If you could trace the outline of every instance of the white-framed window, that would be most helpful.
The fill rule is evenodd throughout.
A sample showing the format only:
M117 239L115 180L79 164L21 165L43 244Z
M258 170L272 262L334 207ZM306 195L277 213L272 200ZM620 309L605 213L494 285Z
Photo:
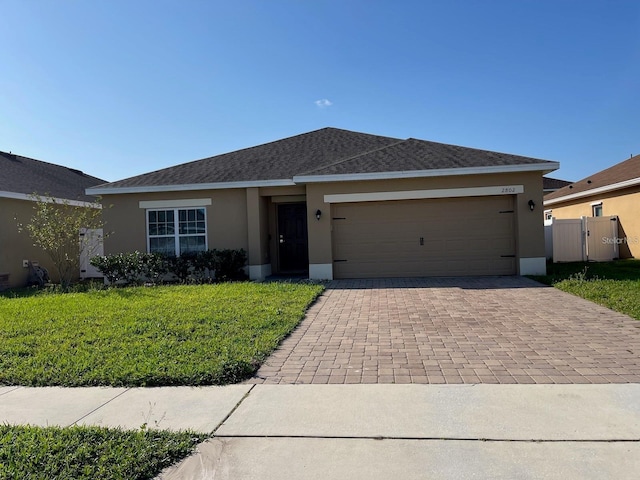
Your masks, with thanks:
M598 202L600 203L595 203L591 205L592 207L592 216L595 217L599 217L603 216L603 209L602 202Z
M544 220L548 220L546 221L552 220L553 214L552 215L552 210L545 210L544 213Z
M207 250L206 215L206 209L201 207L194 208L176 208L150 209L146 210L147 230L147 250L151 253L161 253L171 256L178 256L182 254Z

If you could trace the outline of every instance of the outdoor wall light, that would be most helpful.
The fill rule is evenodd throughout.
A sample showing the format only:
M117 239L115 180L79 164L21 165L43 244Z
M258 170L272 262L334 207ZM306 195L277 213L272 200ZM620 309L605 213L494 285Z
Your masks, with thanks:
M317 220L319 221L321 217L322 213L320 209L318 209L315 214Z
M528 205L531 211L534 211L535 206L535 202L534 201L530 199L528 202Z

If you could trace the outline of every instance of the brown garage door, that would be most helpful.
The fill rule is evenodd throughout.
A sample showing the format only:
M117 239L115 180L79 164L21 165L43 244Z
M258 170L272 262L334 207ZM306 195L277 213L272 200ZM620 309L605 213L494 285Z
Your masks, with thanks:
M514 221L515 217L513 195L480 197L336 204L332 206L334 278L396 277L407 276L511 275L516 273Z

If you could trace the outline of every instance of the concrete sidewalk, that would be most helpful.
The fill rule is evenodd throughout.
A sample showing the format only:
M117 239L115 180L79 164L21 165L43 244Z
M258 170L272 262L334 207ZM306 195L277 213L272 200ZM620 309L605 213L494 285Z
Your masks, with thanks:
M236 385L224 387L173 387L138 389L84 388L80 389L0 387L0 423L43 425L96 425L129 428L191 429L202 432L213 432L213 438L199 446L198 453L162 474L163 479L318 479L337 478L361 479L393 478L558 478L567 479L636 478L640 467L640 384L587 385L378 385Z

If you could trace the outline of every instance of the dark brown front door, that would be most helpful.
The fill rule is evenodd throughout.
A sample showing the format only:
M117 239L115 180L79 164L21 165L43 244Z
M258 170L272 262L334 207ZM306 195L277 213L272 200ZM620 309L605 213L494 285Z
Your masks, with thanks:
M294 204L278 204L278 235L277 240L279 243L279 269L281 273L301 273L308 270L308 245L306 211L306 204L302 203Z

